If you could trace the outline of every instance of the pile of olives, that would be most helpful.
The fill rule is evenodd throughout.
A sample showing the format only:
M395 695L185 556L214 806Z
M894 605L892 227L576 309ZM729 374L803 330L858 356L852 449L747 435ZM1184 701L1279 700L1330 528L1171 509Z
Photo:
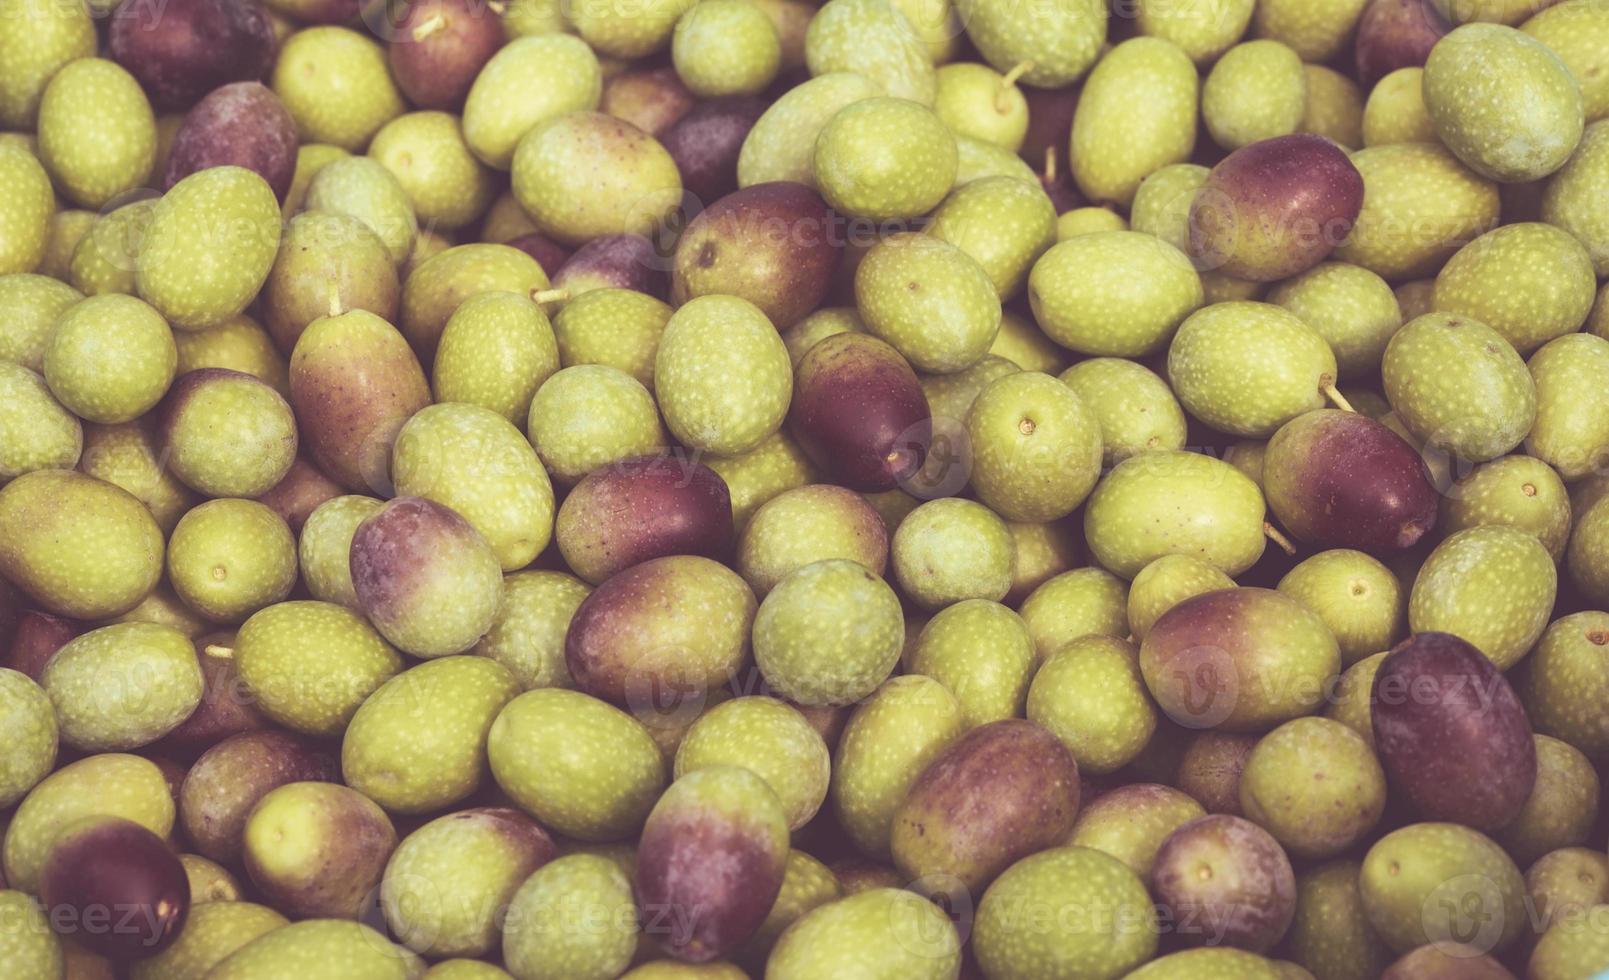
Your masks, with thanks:
M0 0L0 980L1586 980L1609 975L1609 590L1609 139L1609 4L1601 0Z

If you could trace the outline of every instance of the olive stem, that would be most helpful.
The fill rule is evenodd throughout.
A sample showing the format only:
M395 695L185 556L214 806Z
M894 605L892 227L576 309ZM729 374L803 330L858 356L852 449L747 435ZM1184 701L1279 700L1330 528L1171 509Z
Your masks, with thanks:
M438 31L445 26L446 21L443 15L437 12L411 30L411 39L416 42L422 41Z
M210 644L205 647L203 652L208 656L223 659L232 659L234 655L234 648L226 645L218 644Z
M531 300L540 305L552 302L562 302L568 300L571 295L568 289L535 289L531 291Z
M1018 63L1003 76L998 87L995 98L995 107L997 112L1003 114L1009 111L1010 105L1007 99L1008 94L1021 76L1035 67L1033 60L1026 60Z
M1048 184L1054 184L1057 178L1057 154L1056 149L1054 145L1046 147L1043 173L1043 181Z
M1346 412L1355 413L1356 410L1333 383L1327 382L1321 385L1321 392L1334 403L1336 407Z
M1265 521L1263 525L1264 534L1290 556L1294 556L1298 553L1296 546L1280 531L1270 523Z
M341 299L338 285L332 283L331 287L330 298L327 316L334 317L342 315L345 311L344 305Z

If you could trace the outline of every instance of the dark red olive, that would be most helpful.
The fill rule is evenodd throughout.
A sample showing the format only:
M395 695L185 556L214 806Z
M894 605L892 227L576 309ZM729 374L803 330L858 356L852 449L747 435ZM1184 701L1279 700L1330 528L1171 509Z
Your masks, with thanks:
M482 0L413 0L394 28L387 49L393 79L412 104L423 109L453 109L462 103L479 72L505 41L504 25L492 6Z
M19 614L9 650L0 666L19 671L36 680L48 662L62 646L86 630L86 626L77 621L38 611L26 610Z
M509 246L519 249L536 260L551 280L571 257L571 252L538 232L532 232L513 238L506 242Z
M1371 716L1376 751L1392 785L1425 820L1457 822L1490 833L1511 823L1529 798L1536 780L1537 764L1533 733L1524 709L1502 672L1473 645L1452 634L1429 632L1414 635L1394 648L1380 664L1373 683Z
M932 423L926 398L912 368L891 346L866 334L846 333L829 337L813 346L799 363L789 418L790 429L808 456L836 482L860 492L878 492L892 489L921 469L932 437Z
M597 238L580 247L562 266L552 278L554 288L567 290L572 295L594 288L624 288L663 298L666 294L668 261L658 254L653 243L641 235L621 234Z
M766 107L765 100L753 97L727 97L701 102L667 130L660 139L676 163L685 188L701 202L710 203L737 189L737 156L749 131Z
M1257 142L1232 152L1215 166L1193 200L1189 215L1189 250L1199 266L1241 279L1268 282L1292 277L1320 263L1347 238L1363 204L1363 177L1340 147L1322 136L1295 134Z
M689 554L724 560L731 556L734 532L730 495L725 481L710 468L691 460L668 455L634 457L604 467L586 476L574 487L559 509L556 524L557 544L574 573L596 585L631 565L668 555Z
M122 818L96 815L71 823L58 834L43 865L40 878L40 896L53 930L91 951L117 961L141 960L159 953L173 941L182 929L190 907L190 888L184 868L168 844L144 826Z
M1451 25L1430 0L1373 0L1364 10L1358 21L1354 46L1358 81L1366 92L1384 76L1400 68L1423 66L1436 42L1451 29Z
M1314 410L1283 425L1268 443L1264 465L1264 489L1268 504L1282 525L1298 539L1325 548L1351 548L1378 553L1398 551L1415 546L1436 524L1440 499L1428 468L1419 452L1385 425L1358 413L1334 410Z
M282 202L294 177L299 141L294 120L276 95L259 82L247 81L228 84L208 94L187 113L176 134L163 177L163 188L167 190L183 178L201 170L228 164L243 167L261 175Z
M117 5L110 21L108 43L110 57L136 77L158 111L185 110L210 91L229 82L262 79L274 60L275 38L271 22L263 5L255 0L165 0L161 3L128 2Z

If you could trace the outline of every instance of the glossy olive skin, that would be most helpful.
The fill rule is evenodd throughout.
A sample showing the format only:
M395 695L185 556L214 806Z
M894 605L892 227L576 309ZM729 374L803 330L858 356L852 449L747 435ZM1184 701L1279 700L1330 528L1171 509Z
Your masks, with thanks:
M701 203L713 202L737 189L737 156L746 136L768 104L758 97L734 96L702 101L663 133L660 140L675 162L682 176L684 188Z
M1371 719L1376 751L1392 786L1424 819L1454 821L1487 833L1511 823L1529 797L1536 781L1537 765L1533 732L1523 707L1503 674L1476 647L1449 633L1420 633L1399 644L1381 663L1373 681Z
M1192 203L1190 213L1190 253L1202 268L1246 280L1270 282L1292 277L1318 264L1346 240L1363 204L1363 178L1341 149L1322 136L1295 134L1256 142L1235 151L1214 167Z
M819 342L806 353L796 372L795 391L788 418L790 430L807 455L836 482L863 493L891 490L922 468L932 436L932 422L927 400L912 368L890 345L864 334L839 334Z
M149 957L163 950L181 933L190 908L190 884L181 862L165 841L141 825L117 817L89 817L67 826L57 838L41 871L40 897L57 932L96 953L120 962Z
M1153 868L1153 887L1161 908L1168 909L1186 942L1193 944L1224 944L1263 953L1274 946L1287 930L1295 911L1296 892L1293 869L1283 849L1266 831L1244 818L1220 814L1196 818L1173 831L1159 848Z
M595 585L633 565L669 554L695 554L719 560L730 559L734 536L730 494L724 480L707 467L690 459L658 455L629 458L591 473L573 488L558 512L557 529L558 544L572 570Z
M108 38L109 54L141 83L156 109L169 111L187 108L209 92L226 83L262 78L272 63L276 46L273 28L266 10L257 0L170 0L159 7L139 4L119 4L111 17Z
M1435 527L1440 500L1429 470L1419 452L1384 424L1354 412L1319 410L1300 416L1280 428L1269 442L1264 467L1264 489L1271 509L1282 525L1298 539L1322 548L1351 548L1380 554L1411 548Z
M1355 57L1358 80L1366 92L1387 74L1400 68L1423 66L1434 43L1452 27L1431 0L1373 0L1364 10L1358 22L1355 43Z

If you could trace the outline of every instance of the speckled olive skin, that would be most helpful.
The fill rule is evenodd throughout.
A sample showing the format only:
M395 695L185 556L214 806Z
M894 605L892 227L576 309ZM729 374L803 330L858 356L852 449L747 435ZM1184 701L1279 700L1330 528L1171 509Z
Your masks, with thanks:
M281 47L270 84L296 120L300 138L305 142L331 143L357 153L381 126L404 111L404 102L389 74L383 49L365 34L338 26L316 26L294 33Z
M973 179L953 190L934 212L925 233L951 243L974 259L983 268L1003 301L1019 293L1036 259L1055 242L1055 207L1043 192L1021 180L1003 176Z
M890 835L894 817L911 785L934 756L966 730L959 702L940 682L921 675L905 675L889 679L854 711L846 725L833 760L831 802L850 839L861 852L884 861L890 858Z
M241 675L264 714L289 729L315 736L337 736L365 698L402 667L402 659L372 626L353 610L331 603L300 600L273 604L252 615L237 632L235 654Z
M749 634L757 606L751 590L735 573L711 559L692 555L675 555L646 562L625 569L596 588L577 609L566 638L566 662L578 689L621 706L672 709L661 701L674 693L695 698L729 680L747 659Z
M100 619L119 615L137 605L155 586L161 574L164 552L163 535L148 511L135 497L108 483L67 470L38 470L15 478L0 491L0 572L48 612L80 619Z
M250 980L267 975L315 976L323 970L337 976L373 978L377 980L409 980L422 974L425 964L412 952L389 942L377 931L361 923L327 918L318 918L293 923L267 933L236 951L206 974L212 980Z
M257 81L239 81L213 90L186 114L170 149L160 183L165 190L192 173L214 166L237 165L260 174L283 204L293 180L297 156L297 136L294 120L274 93Z
M601 978L618 976L628 968L639 945L639 933L629 874L607 857L577 852L550 861L524 881L508 906L503 933L503 960L516 976L533 980L558 980L570 977ZM573 929L574 916L596 924L590 929Z
M1137 875L1113 857L1085 847L1056 847L1020 860L999 877L982 896L973 928L972 947L987 976L1022 978L1041 976L1120 976L1151 958L1157 949L1158 929L1148 894ZM1057 929L1020 910L1034 906L1081 910Z
M8 807L18 802L53 770L57 752L59 728L50 699L40 686L25 674L13 669L0 669L0 704L6 709L0 716L0 734L13 749L0 765L0 801Z
M35 372L19 364L0 361L0 430L6 434L4 450L0 450L0 478L10 479L34 470L50 468L72 468L78 464L84 445L83 423L53 396L45 380Z
M548 277L536 260L521 250L507 245L483 243L472 243L448 248L419 263L405 279L398 318L398 327L424 363L429 364L445 326L453 314L465 301L483 292L504 291L527 294L549 286Z
M560 509L556 531L559 548L570 568L594 586L633 565L672 554L691 554L721 560L730 557L733 541L730 495L723 480L703 464L667 456L633 457L590 473L569 493Z
M600 235L583 244L565 259L553 275L553 287L567 293L572 299L598 289L617 288L637 291L654 298L663 298L667 293L669 276L655 244L641 233Z
M1103 852L1122 862L1145 882L1149 882L1157 850L1168 836L1179 826L1205 814L1201 804L1180 790L1154 783L1133 783L1104 792L1083 806L1066 843Z
M1215 143L1228 150L1235 150L1257 142L1296 133L1306 109L1306 79L1301 57L1283 42L1265 37L1236 44L1213 65L1204 81L1201 96L1203 124Z
M507 171L520 138L535 125L567 112L595 108L601 95L602 81L596 54L585 43L564 33L517 38L496 52L477 75L468 92L462 113L465 138L473 152L490 166Z
M1474 171L1494 180L1517 182L1539 179L1561 167L1574 149L1582 134L1584 113L1579 85L1563 62L1541 42L1513 28L1489 24L1465 24L1451 32L1431 50L1425 64L1424 91L1426 106L1443 143Z
M146 623L122 623L90 631L68 642L53 656L41 674L40 683L53 702L64 742L85 751L118 751L144 747L172 730L195 710L202 696L202 674L189 639L172 627Z
M1571 334L1554 339L1532 355L1528 367L1537 386L1538 416L1528 439L1530 452L1554 466L1565 480L1575 480L1595 475L1609 458L1608 392L1593 381L1609 369L1609 340L1589 334Z
M804 41L806 63L811 76L850 72L863 76L871 83L869 95L882 94L928 106L933 100L936 84L932 59L917 31L895 5L874 0L838 0L811 19Z
M1215 166L1190 207L1191 254L1205 267L1242 279L1273 282L1304 272L1324 259L1349 234L1363 201L1363 179L1341 149L1322 137L1298 134L1257 142L1236 151Z
M60 768L40 782L14 811L5 837L4 856L5 877L10 887L37 894L41 871L56 835L66 826L83 817L102 816L122 817L139 824L162 838L173 830L175 808L172 794L159 766L142 757L113 753L93 755Z
M1100 59L1086 81L1072 124L1070 164L1079 188L1091 202L1129 205L1141 180L1161 167L1188 160L1195 145L1199 85L1195 68L1187 54L1165 39L1146 37L1123 41Z
M676 749L673 772L676 779L700 769L722 766L740 766L762 777L776 795L791 831L801 828L817 813L827 793L829 773L829 751L821 735L796 707L771 697L745 695L709 708L694 721Z
M1334 355L1324 338L1296 316L1273 304L1241 301L1212 304L1197 311L1181 324L1169 347L1166 373L1182 405L1194 416L1219 431L1243 437L1266 437L1297 415L1325 406L1324 386L1333 384L1339 372Z
M423 497L397 497L358 526L353 537L351 568L354 591L360 607L381 633L404 651L420 657L446 656L468 649L485 634L495 619L501 600L502 572L490 543L465 519L450 508Z
M1496 330L1525 357L1547 342L1578 330L1592 308L1596 282L1588 250L1570 234L1552 225L1526 221L1490 231L1458 251L1436 277L1434 308L1439 312L1468 316Z
M883 575L888 561L889 535L881 517L864 496L833 484L814 484L785 491L760 506L741 534L735 567L761 598L788 574L813 562L834 558L845 558L857 561L875 574Z
M666 784L665 762L659 749L643 725L624 711L575 690L539 689L526 692L507 704L490 729L488 744L489 762L498 785L545 826L572 839L601 842L620 840L636 834Z
M410 415L430 402L429 389L417 359L397 331L380 317L362 310L356 310L313 322L297 341L291 360L291 397L308 449L322 468L341 485L358 492L390 487L388 459L396 432Z
M822 468L849 488L866 492L890 490L916 473L923 463L932 434L928 403L911 365L890 345L869 335L848 333L831 336L812 347L798 364L796 392L789 409L789 428L803 449Z
M97 58L82 58L65 66L52 77L40 98L37 136L39 158L65 196L84 207L98 210L124 193L144 185L154 164L157 144L155 121L149 101L132 75L113 61Z
M296 421L286 400L268 385L242 372L219 368L207 368L183 374L170 389L162 407L161 432L169 464L179 478L194 489L211 496L259 497L281 482L295 460L298 443Z
M393 825L379 806L357 791L331 782L296 782L279 786L261 797L248 815L244 830L243 861L252 881L273 906L303 918L356 918L367 905L380 882L385 863L398 841Z
M690 448L727 456L748 452L783 425L792 393L791 360L773 325L757 306L739 297L710 295L691 300L677 310L666 324L655 360L655 394L669 431Z
M818 134L842 107L879 93L877 86L865 76L848 70L832 70L815 76L783 94L756 121L738 154L737 169L738 186L743 187L774 181L792 181L814 187L813 153Z
M178 808L179 820L189 840L200 853L213 860L233 864L239 857L247 814L264 794L282 784L312 780L334 780L339 774L337 761L314 744L284 732L256 731L229 737L204 753L191 768L180 788Z
M1334 636L1317 616L1289 597L1271 590L1245 587L1197 595L1174 606L1153 625L1140 648L1140 667L1152 694L1171 719L1190 728L1257 732L1312 711L1322 703L1326 684L1340 672L1340 655Z
M1372 685L1374 744L1391 782L1425 820L1453 819L1479 830L1495 831L1510 823L1520 811L1536 782L1537 759L1529 722L1518 698L1497 668L1471 644L1447 633L1420 633L1394 649L1379 666Z
M176 370L177 353L172 331L157 310L138 299L121 294L92 296L63 311L44 353L43 374L54 396L66 407L85 420L110 425L134 420L155 406L169 387Z
M265 906L241 900L203 901L192 889L192 907L183 931L166 950L156 956L135 963L130 972L131 980L201 980L211 968L248 943L289 923L283 915Z
M1409 549L1435 526L1440 498L1420 453L1384 425L1354 412L1319 410L1302 415L1282 426L1269 442L1264 469L1264 491L1272 511L1286 529L1301 540L1326 548L1352 548L1379 553Z
M841 212L876 221L914 218L932 209L943 199L953 183L958 164L954 137L935 114L920 104L899 98L873 97L852 104L838 111L821 131L812 159L817 183L826 201ZM880 152L871 152L876 144L885 144Z
M1335 258L1365 267L1393 283L1430 275L1462 244L1498 223L1500 204L1497 186L1464 166L1452 153L1435 143L1405 143L1370 147L1354 153L1350 161L1364 177L1365 199L1350 236L1336 249Z
M1261 953L1270 950L1286 932L1295 910L1295 880L1291 865L1280 845L1257 825L1236 816L1211 815L1188 822L1173 832L1159 849L1153 871L1153 887L1161 906L1179 922L1186 941L1193 945L1229 945Z
M1298 873L1296 884L1296 913L1286 938L1286 955L1301 966L1321 974L1348 977L1375 977L1390 962L1390 953L1368 922L1359 889L1360 863L1354 859L1340 859Z
M945 980L959 976L962 955L959 937L952 923L936 905L899 887L881 885L859 890L845 898L818 907L799 919L779 940L765 968L767 980L798 980L826 976L884 976L923 980Z
M499 939L499 913L528 876L555 856L556 845L542 828L521 812L501 806L462 810L432 821L403 838L387 864L380 898L389 925L406 946L433 957L482 956L495 950Z
M1474 646L1503 671L1523 658L1546 628L1556 594L1557 575L1550 555L1535 537L1517 529L1499 525L1466 529L1448 537L1429 555L1416 578L1409 599L1409 625L1416 632L1434 631L1453 632Z
M571 247L602 235L626 233L650 234L680 200L682 188L674 162L660 143L628 122L597 112L572 112L537 125L521 138L512 160L514 192L542 232Z
M819 306L841 261L842 231L819 194L801 183L775 182L748 186L713 202L692 221L677 241L671 299L678 306L695 297L716 293L740 296L755 303L780 331L786 329Z
M1371 90L1380 79L1401 68L1422 66L1436 42L1450 29L1450 25L1431 0L1378 0L1367 5L1358 21L1354 48L1357 76L1361 84Z
M502 665L482 657L446 657L418 665L390 680L371 695L352 717L342 741L342 773L346 782L393 813L430 813L440 811L475 792L484 778L486 736L498 712L521 691L512 674ZM422 704L430 716L425 722L416 716Z
M290 356L307 325L330 314L332 299L338 300L341 310L365 310L390 323L396 319L400 290L396 270L380 237L359 219L347 215L305 211L290 219L262 294L263 321L283 355Z
M649 814L639 845L633 888L643 916L643 931L675 958L696 963L721 958L750 936L763 920L781 888L788 854L787 822L780 803L765 781L748 770L731 766L715 766L690 772L675 781Z
M552 325L562 366L597 365L615 368L629 375L651 391L654 383L654 361L664 328L673 312L667 304L653 296L629 288L599 287L569 300L553 319Z
M1035 663L1034 642L1022 618L1002 604L982 599L966 599L940 609L922 628L904 655L906 671L935 678L956 695L969 728L1021 715Z
M1074 351L1091 355L1133 357L1150 354L1165 346L1183 320L1203 304L1202 281L1186 255L1170 243L1137 231L1118 230L1093 233L1053 245L1033 266L1028 278L1028 296L1037 323L1052 340Z
M1569 494L1557 471L1542 461L1529 456L1516 455L1501 458L1477 467L1467 476L1448 488L1442 510L1442 528L1449 534L1472 527L1493 524L1513 526L1534 534L1556 560L1563 557L1570 533L1571 509Z
M1265 829L1293 855L1315 859L1335 856L1366 837L1381 817L1387 802L1386 777L1366 741L1349 727L1337 721L1308 717L1289 721L1264 737L1247 759L1240 783L1241 806L1247 817Z
M1609 728L1602 717L1601 696L1606 681L1597 664L1609 646L1609 613L1583 612L1562 617L1549 627L1531 654L1529 674L1520 691L1528 716L1538 731L1562 739L1597 761L1609 755Z
M1364 907L1371 925L1394 952L1403 953L1428 943L1467 939L1496 954L1513 944L1526 930L1524 882L1518 869L1504 851L1486 836L1459 823L1414 823L1385 835L1370 848L1364 858L1360 882Z
M65 963L62 944L52 931L45 912L38 904L34 897L17 890L0 890L0 914L4 915L7 926L0 934L0 951L9 967L23 977L54 978L63 976Z
M1078 767L1072 755L1050 732L1031 722L1015 718L978 727L953 742L924 768L893 818L891 848L895 863L923 894L956 898L976 894L1015 860L1066 839L1079 807Z
M198 172L179 181L158 201L139 248L136 279L139 295L153 306L177 329L204 329L240 313L261 288L275 259L280 239L280 209L271 187L255 172L229 164Z
M55 929L95 953L124 960L145 958L163 951L182 933L191 905L189 883L177 856L160 837L138 823L115 816L89 816L65 826L57 836L41 871L39 893L42 904L51 910ZM109 930L94 928L88 918L97 908L118 910L127 914L126 924Z
M1044 522L1064 518L1086 499L1099 478L1103 448L1099 418L1075 391L1049 374L1024 370L992 381L980 392L967 415L967 432L974 454L970 484L979 498L1001 516L1011 521Z
M1394 410L1411 433L1460 458L1482 462L1505 454L1522 440L1535 421L1537 408L1535 384L1514 348L1492 328L1467 316L1433 312L1406 323L1388 344L1382 364L1384 390Z
M1232 576L1241 574L1261 557L1265 544L1262 528L1264 502L1258 486L1233 466L1206 456L1184 452L1161 452L1139 455L1119 464L1097 485L1085 508L1084 528L1093 555L1101 565L1122 577L1131 578L1153 560L1169 554L1185 554L1198 558Z
M1158 719L1138 669L1136 646L1114 637L1085 636L1065 646L1047 658L1033 676L1026 698L1026 716L1054 733L1077 759L1081 772L1094 774L1111 772L1130 762L1144 749L1155 730Z

